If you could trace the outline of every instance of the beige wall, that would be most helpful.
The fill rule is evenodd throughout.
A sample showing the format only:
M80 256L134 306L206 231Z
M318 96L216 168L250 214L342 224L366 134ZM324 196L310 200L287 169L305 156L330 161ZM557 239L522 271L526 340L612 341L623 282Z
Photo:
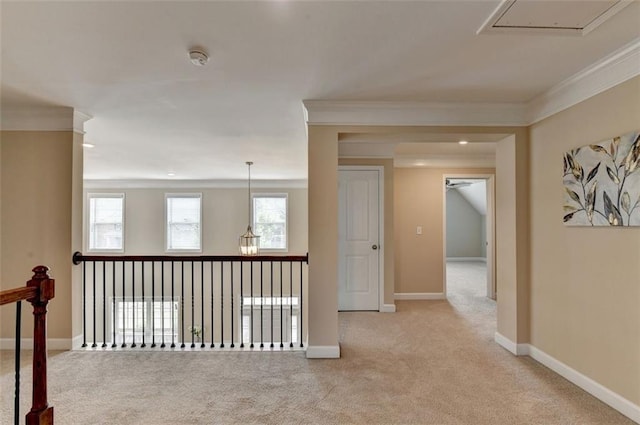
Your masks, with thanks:
M449 174L475 174L479 175L494 174L494 169L478 168L448 169L430 168L396 168L395 173L394 196L395 221L395 293L421 293L440 294L444 292L444 234L443 230L444 216L444 175ZM423 230L422 235L416 235L416 226L422 226Z
M339 158L339 165L375 165L384 167L384 239L385 243L384 252L384 304L394 304L395 255L394 232L394 211L393 202L389 202L394 199L394 174L393 159L365 159Z
M79 223L73 223L81 217L74 209L74 188L78 188L73 179L82 174L82 153L81 148L82 136L69 131L47 132L23 131L5 131L1 133L2 235L2 250L0 283L3 289L23 286L32 275L31 271L34 266L41 264L47 265L56 281L56 295L49 307L48 338L69 340L72 336L72 274L71 257ZM2 308L2 338L13 338L14 333L15 313L13 308ZM29 338L31 331L31 307L23 308L24 336Z
M248 217L247 213L247 188L148 189L112 189L104 190L93 188L85 190L85 207L88 193L125 193L125 255L165 255L165 193L202 193L202 255L235 255L238 250L238 238L246 229ZM257 189L253 188L251 193L286 193L288 197L288 253L292 255L303 255L307 253L307 189ZM83 252L90 254L87 248L86 231ZM85 215L85 227L87 219Z
M534 125L530 128L531 184L531 341L533 345L636 404L640 404L640 228L607 228L565 227L562 221L562 185L561 172L563 152L587 144L599 142L640 128L640 77L637 77Z

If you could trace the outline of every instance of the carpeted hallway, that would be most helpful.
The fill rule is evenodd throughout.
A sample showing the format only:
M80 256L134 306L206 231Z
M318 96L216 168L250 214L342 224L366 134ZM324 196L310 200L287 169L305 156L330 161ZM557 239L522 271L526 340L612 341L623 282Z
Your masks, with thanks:
M342 356L341 360L307 360L302 352L249 353L235 352L53 352L50 359L49 401L55 408L55 421L60 424L413 424L633 424L628 419L528 357L516 358L494 343L495 303L467 281L472 276L461 262L448 271L449 301L398 301L396 314L358 312L340 313L340 333ZM12 422L13 353L4 351L1 358L2 424ZM25 359L23 387L30 384L29 359ZM23 393L23 414L30 398L27 388Z

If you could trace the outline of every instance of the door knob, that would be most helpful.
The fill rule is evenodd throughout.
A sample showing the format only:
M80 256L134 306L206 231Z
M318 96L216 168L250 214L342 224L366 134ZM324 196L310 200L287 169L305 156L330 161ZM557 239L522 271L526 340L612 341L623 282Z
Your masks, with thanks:
M373 246L372 244L372 249L375 250L379 249L378 248L378 247L375 243Z

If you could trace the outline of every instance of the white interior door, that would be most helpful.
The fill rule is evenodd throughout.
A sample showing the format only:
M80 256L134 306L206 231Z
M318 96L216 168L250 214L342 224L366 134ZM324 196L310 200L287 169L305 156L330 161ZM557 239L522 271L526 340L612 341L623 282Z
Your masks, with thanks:
M351 310L379 310L379 263L380 259L379 234L379 170L339 170L339 205L338 270L339 274L338 291L338 307L340 311Z

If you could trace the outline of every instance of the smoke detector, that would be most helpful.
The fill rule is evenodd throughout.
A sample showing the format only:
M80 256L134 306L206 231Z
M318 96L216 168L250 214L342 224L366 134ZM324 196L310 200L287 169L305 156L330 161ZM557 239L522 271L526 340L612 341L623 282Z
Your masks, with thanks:
M197 49L196 48L189 50L189 58L192 63L197 66L203 66L208 62L209 58L209 57L205 51L201 49Z

